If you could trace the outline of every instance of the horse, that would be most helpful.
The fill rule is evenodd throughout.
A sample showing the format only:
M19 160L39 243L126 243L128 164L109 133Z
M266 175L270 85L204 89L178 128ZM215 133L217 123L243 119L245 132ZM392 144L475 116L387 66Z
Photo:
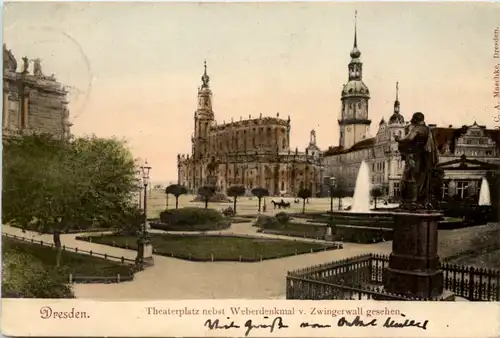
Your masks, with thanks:
M290 203L289 202L285 202L283 199L279 202L277 202L273 200L270 202L273 204L274 208L275 210L277 206L280 209L285 209L290 207Z

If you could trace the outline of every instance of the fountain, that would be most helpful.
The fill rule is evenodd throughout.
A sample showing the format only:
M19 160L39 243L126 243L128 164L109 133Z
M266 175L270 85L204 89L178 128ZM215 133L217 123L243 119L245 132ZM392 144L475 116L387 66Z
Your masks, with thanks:
M369 167L365 161L362 161L358 172L351 208L350 210L340 211L335 211L327 215L328 223L334 229L327 231L327 239L334 239L348 242L367 243L371 243L391 240L393 231L393 218L391 213L374 211L370 210L370 190L371 184Z
M478 205L481 206L491 206L491 201L489 185L487 179L483 176L480 188Z
M371 184L370 179L370 175L368 166L365 161L362 161L358 173L356 181L352 204L351 208L351 212L360 212L362 213L366 212L370 212L370 186Z
M492 212L491 199L489 185L487 179L483 176L479 192L479 197L477 206L472 206L473 212L465 216L470 219L474 224L486 224L491 217Z

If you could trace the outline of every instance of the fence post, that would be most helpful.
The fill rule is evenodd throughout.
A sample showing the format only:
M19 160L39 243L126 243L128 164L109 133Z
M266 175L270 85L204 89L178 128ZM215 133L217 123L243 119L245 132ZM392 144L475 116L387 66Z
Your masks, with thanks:
M474 267L470 267L469 272L469 298L467 298L471 301L474 301L474 279L475 271Z
M73 277L71 273L69 275L69 284L72 284L73 280Z
M42 239L40 242L41 245L44 245L44 243Z
M92 256L92 250L89 251L90 256Z
M107 254L105 252L104 257L106 260L107 258Z
M120 280L120 274L117 274L117 281L119 284Z
M124 263L124 259L125 260L123 255L121 258L121 262Z
M212 252L211 254L211 260L213 263L214 260L214 256Z
M75 252L78 252L78 248L76 246L75 248Z

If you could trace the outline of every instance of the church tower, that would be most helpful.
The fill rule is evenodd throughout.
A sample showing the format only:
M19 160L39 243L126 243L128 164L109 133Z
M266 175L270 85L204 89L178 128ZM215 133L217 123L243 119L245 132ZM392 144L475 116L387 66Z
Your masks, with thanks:
M210 78L207 73L207 66L205 60L204 67L204 73L201 78L202 84L198 91L198 104L197 109L194 114L194 134L192 140L193 158L196 160L202 160L209 150L209 138L210 128L214 120L214 113L212 109L212 92L210 89L209 84Z
M348 81L344 86L341 95L342 106L339 120L338 121L340 133L339 145L345 149L348 149L358 142L366 138L369 132L371 121L368 117L368 105L370 97L369 91L362 79L362 63L360 60L361 53L357 46L357 11L355 17L354 44L353 48L350 54L351 60L348 66Z

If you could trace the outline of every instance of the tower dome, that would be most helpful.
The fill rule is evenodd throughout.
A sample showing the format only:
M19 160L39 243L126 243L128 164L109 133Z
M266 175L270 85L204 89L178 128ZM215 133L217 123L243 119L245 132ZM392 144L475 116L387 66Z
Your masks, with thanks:
M404 124L405 122L404 117L401 115L400 110L400 104L398 96L399 88L399 84L397 81L396 86L396 99L394 103L394 110L392 115L389 120L389 124Z
M342 92L342 97L355 96L362 96L369 97L370 93L368 88L362 80L351 80L346 84L344 86Z

